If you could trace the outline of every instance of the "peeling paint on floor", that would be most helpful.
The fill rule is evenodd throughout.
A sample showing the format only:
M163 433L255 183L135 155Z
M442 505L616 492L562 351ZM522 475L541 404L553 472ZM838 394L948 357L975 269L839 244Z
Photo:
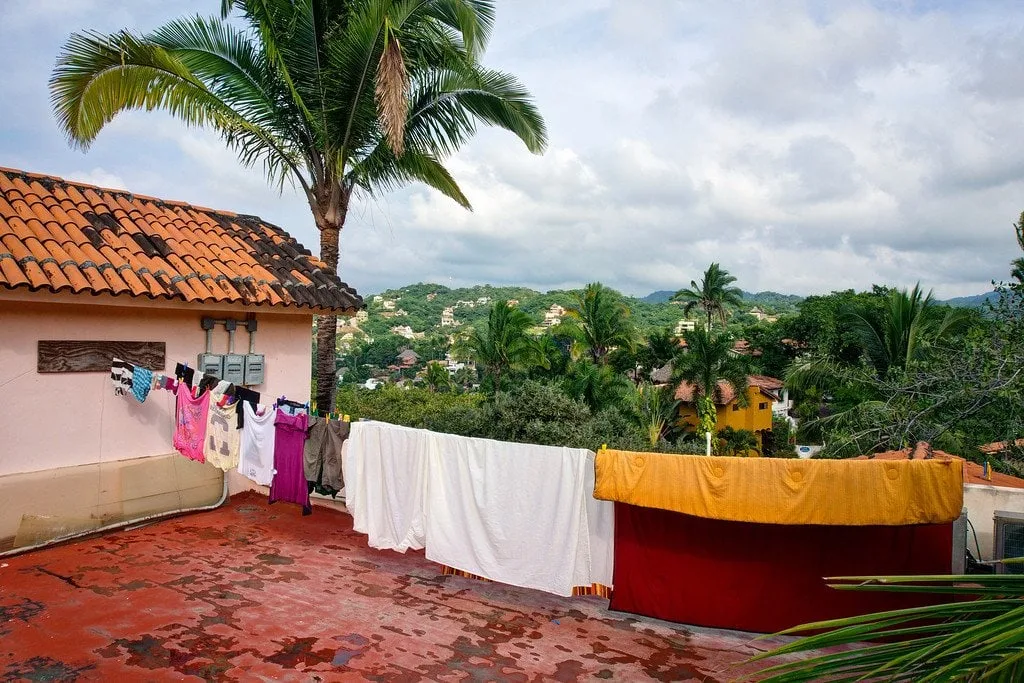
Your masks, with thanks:
M242 494L222 508L9 558L0 585L0 679L41 681L110 680L371 680L576 681L593 678L614 680L719 681L749 679L751 669L735 665L771 643L752 644L750 634L692 628L607 611L607 600L595 597L563 598L532 590L444 575L420 553L379 552L367 547L365 537L352 531L349 515L319 507L311 517L302 517L299 508L269 506L254 494Z

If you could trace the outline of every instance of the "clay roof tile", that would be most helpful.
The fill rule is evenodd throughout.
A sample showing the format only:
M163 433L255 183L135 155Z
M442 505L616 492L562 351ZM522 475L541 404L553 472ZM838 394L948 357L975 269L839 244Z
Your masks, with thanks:
M150 298L163 297L192 302L219 302L277 306L306 306L317 310L350 311L363 307L362 298L333 274L326 273L323 264L283 230L254 217L152 198L0 167L0 284L9 287L100 293Z

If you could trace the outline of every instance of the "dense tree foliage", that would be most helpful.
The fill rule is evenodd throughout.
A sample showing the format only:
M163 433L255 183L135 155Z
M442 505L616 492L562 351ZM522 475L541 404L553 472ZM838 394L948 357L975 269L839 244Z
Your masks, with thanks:
M587 285L583 291L575 295L573 305L567 309L566 314L576 323L575 328L577 341L595 364L606 365L609 352L616 348L630 350L635 346L636 331L632 323L630 310L621 299L621 295L599 283L592 283Z
M1024 368L1021 282L999 286L987 309L959 309L940 303L918 286L905 291L879 285L863 292L848 290L799 299L766 293L777 309L760 300L753 316L750 295L721 304L727 312L724 328L718 308L712 306L714 330L708 330L706 309L694 302L703 319L695 330L678 334L677 324L687 316L680 302L630 299L596 282L579 291L538 292L514 287L449 288L425 283L387 292L369 303L369 319L360 324L367 337L358 338L340 356L348 378L360 383L370 374L393 382L412 379L437 393L481 391L490 398L478 406L447 413L432 424L460 433L497 434L477 423L485 411L494 420L499 402L508 414L519 399L562 396L563 423L605 416L624 429L634 447L701 452L703 443L681 430L674 390L683 379L696 385L705 429L715 431L713 395L722 379L742 392L748 373L788 378L795 431L787 418L778 418L762 441L763 456L794 457L793 443L825 443L824 457L857 455L926 440L941 449L975 458L980 444L1024 436L1024 400L1020 368ZM536 425L531 438L574 438L602 431L559 423L554 414ZM451 385L441 382L440 367L426 364L448 353L479 361L476 367L450 371ZM749 452L746 433L727 432L716 439L721 452ZM412 348L422 357L418 366L401 372L386 369L403 348ZM731 275L709 267L703 281L732 289ZM992 460L998 468L1024 470L1011 452ZM553 305L569 311L558 325L541 324ZM406 340L389 331L396 325L408 325L418 337ZM444 310L454 314L455 325L439 325ZM474 339L478 351L466 352L466 340ZM528 438L509 427L502 434Z

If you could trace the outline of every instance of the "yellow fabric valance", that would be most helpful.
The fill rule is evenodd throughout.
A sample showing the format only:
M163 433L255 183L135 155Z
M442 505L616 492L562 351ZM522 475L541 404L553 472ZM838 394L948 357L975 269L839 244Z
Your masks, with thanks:
M919 460L807 460L640 453L602 449L596 456L595 498L672 511L705 518L744 522L795 525L897 525L947 523L959 517L963 505L962 460L950 458Z

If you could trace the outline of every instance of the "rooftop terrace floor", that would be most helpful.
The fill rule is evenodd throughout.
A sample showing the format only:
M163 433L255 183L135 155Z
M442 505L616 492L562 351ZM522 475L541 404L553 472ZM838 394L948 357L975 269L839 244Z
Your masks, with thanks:
M311 517L301 517L297 506L271 505L255 494L241 494L216 511L199 513L0 560L0 680L364 680L387 681L446 680L503 681L612 679L617 680L748 680L752 668L735 665L771 643L752 643L750 634L695 628L609 611L606 600L595 597L562 598L541 592L443 574L420 553L379 552L367 547L365 537L353 531L348 514L318 507Z

